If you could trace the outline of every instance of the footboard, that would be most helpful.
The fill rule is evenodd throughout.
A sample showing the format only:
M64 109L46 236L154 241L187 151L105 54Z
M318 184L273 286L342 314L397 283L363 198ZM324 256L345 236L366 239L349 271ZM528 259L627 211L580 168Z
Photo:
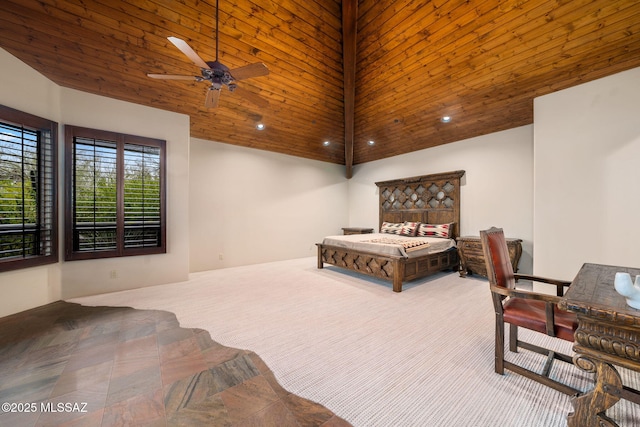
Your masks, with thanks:
M457 270L458 266L457 250L453 248L447 251L410 258L385 256L364 251L359 251L318 243L318 268L322 269L325 263L385 280L392 281L394 292L401 292L404 281L420 278L443 270L452 269Z
M393 290L401 293L404 276L404 262L405 258L384 256L372 253L347 249L318 243L318 268L323 268L324 263L347 269L385 280L389 280L393 282Z

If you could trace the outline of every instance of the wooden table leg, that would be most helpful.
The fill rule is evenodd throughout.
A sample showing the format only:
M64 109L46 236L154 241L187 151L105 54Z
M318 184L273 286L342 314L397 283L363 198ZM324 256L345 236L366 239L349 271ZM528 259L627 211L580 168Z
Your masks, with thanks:
M621 378L616 369L610 364L591 357L578 354L573 357L574 364L583 370L589 373L594 373L596 381L593 390L572 399L572 404L575 411L568 416L568 427L619 427L614 421L605 415L605 411L619 401L620 397L611 393L612 391L621 390L623 386Z

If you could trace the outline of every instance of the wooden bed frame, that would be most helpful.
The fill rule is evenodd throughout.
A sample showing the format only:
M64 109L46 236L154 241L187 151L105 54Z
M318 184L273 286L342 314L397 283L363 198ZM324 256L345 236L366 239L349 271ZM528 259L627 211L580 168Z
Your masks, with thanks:
M465 172L464 170L379 182L375 182L379 189L379 229L383 221L397 223L407 221L434 224L454 223L451 238L458 238L460 227L460 181ZM457 251L455 247L446 251L413 258L380 255L366 251L354 250L318 243L318 268L322 269L325 263L393 282L393 291L402 292L402 283L448 269L458 270L459 266Z

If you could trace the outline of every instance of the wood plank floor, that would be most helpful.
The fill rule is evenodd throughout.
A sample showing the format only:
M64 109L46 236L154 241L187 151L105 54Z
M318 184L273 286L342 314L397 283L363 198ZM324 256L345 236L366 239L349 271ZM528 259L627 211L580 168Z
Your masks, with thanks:
M168 312L117 307L87 307L60 301L0 319L0 403L5 403L0 411L0 425L23 426L239 426L310 426L341 427L350 425L323 406L289 393L280 386L271 371L255 353L223 346L213 341L206 331L180 327L174 315Z

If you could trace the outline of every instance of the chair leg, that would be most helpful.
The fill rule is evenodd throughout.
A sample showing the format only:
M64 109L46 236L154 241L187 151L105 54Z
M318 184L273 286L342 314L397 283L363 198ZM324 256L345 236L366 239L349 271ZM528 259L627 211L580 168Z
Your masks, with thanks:
M495 372L499 374L504 375L504 323L502 317L496 313L495 341Z
M518 352L518 326L511 324L509 326L510 335L510 339L509 348L511 352Z
M514 363L504 359L504 351L498 358L498 341L502 342L504 338L504 324L500 331L496 323L496 372L502 374L507 370L514 372L543 384L570 396L576 396L582 392L572 387L550 378L549 377L553 361L556 359L573 365L573 357L555 352L546 348L529 343L525 341L518 341L517 332L518 327L509 323L510 343L510 351L517 351L520 349L524 349L546 356L546 360L541 373L525 368Z

